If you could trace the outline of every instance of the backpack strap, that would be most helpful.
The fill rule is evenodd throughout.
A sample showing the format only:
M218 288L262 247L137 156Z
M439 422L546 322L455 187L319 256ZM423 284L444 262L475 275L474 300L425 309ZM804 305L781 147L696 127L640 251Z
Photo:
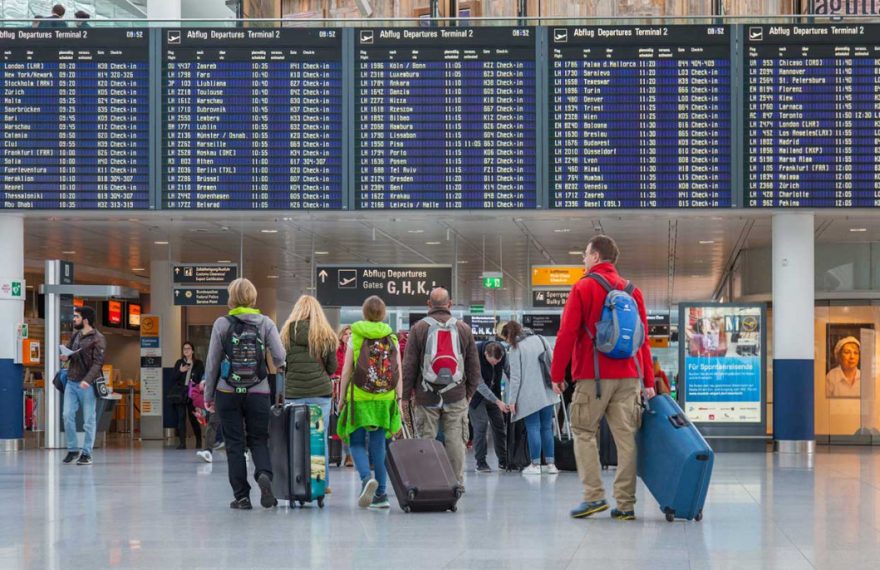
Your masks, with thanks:
M625 292L629 295L634 296L635 286L631 281L627 281L627 282L623 290Z
M597 282L605 289L606 293L610 293L614 289L608 281L601 275L597 273L587 273L584 278L590 278Z
M597 399L601 399L601 386L599 368L599 352L596 346L595 337L586 324L585 323L584 328L592 341L593 341L593 354L596 395ZM610 284L602 275L595 273L588 273L583 277L592 279L601 285L606 292L606 294L611 292L613 289Z
M229 324L229 327L222 340L225 357L228 359L231 358L232 350L232 338L236 331L240 328L242 321L235 316L231 315L226 315L225 318Z

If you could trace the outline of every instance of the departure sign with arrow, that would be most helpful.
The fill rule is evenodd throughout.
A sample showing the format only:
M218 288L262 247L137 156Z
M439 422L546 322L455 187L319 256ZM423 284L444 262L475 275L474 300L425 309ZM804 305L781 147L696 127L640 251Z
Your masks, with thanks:
M174 287L173 292L175 306L223 306L227 305L229 297L227 288L223 287Z
M238 268L237 264L188 264L174 265L173 270L173 284L210 285L222 285L229 284L238 277Z
M409 307L424 306L432 289L437 286L450 287L452 282L452 266L427 265L361 266L349 265L347 266L317 266L316 271L317 297L322 304L328 306L360 306L368 296L377 295L383 299L388 306L401 307Z

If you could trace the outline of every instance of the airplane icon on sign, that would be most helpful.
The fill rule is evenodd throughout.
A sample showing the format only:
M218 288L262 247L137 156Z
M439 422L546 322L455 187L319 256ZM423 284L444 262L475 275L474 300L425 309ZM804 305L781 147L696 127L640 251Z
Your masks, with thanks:
M357 289L357 269L340 269L338 273L338 287L341 289Z

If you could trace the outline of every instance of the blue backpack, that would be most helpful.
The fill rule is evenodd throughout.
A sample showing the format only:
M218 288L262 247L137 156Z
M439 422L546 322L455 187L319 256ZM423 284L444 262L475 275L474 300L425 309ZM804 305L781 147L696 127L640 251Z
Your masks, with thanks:
M637 304L633 296L635 287L629 280L622 290L613 288L605 278L595 273L588 273L585 277L596 281L607 291L600 320L596 324L596 332L595 337L588 327L584 326L594 345L594 371L596 378L597 398L601 398L601 393L598 355L600 352L610 358L623 360L634 358L640 377L642 373L640 364L636 356L645 339L645 332Z

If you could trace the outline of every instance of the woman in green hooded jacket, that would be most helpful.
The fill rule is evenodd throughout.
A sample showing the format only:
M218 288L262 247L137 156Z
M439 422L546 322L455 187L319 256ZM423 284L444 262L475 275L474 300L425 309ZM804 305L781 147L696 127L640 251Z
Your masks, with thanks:
M364 319L353 324L351 337L347 349L341 378L339 436L350 444L351 453L362 482L362 489L358 502L361 508L390 508L386 492L387 476L385 465L386 440L401 429L401 417L399 405L402 387L400 356L396 337L388 324L384 323L386 308L384 301L376 296L371 296L364 303L362 308ZM364 390L355 385L353 377L360 358L361 349L366 339L373 340L390 339L392 348L387 355L395 376L393 388L377 393ZM375 477L371 477L371 461L374 469ZM369 438L369 453L366 447Z

